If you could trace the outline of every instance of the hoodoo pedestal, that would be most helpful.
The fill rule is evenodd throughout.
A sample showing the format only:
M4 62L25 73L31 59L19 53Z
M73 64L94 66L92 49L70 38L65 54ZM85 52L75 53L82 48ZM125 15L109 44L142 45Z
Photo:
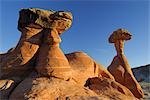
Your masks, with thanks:
M43 42L40 48L38 57L37 62L36 71L37 69L38 73L44 76L53 77L55 77L67 80L68 79L71 77L71 68L68 61L66 57L62 51L59 47L60 41L61 43L61 38L60 38L56 29L45 29L44 33Z

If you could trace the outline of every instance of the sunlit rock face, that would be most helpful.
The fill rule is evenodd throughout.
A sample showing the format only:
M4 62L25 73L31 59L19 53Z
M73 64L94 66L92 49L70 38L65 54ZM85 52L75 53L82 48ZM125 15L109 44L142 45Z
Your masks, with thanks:
M1 69L1 74L0 74L2 81L0 82L7 81L7 79L11 79L14 80L14 85L11 87L14 87L29 74L35 65L35 61L39 48L39 47L42 43L42 39L45 29L56 29L59 35L70 27L72 22L72 17L71 13L67 12L59 11L55 12L55 11L32 8L28 8L30 9L21 9L19 13L19 15L18 28L21 33L21 36L19 41L16 47L8 51L7 53L3 54L0 55L0 61L1 61L0 65ZM6 92L2 93L2 97L5 97L2 99L6 99L13 88L9 89L7 89ZM3 85L2 87L6 84Z
M107 69L103 68L105 67L103 66L102 65L97 63L89 56L85 53L80 51L76 52L74 52L67 54L64 55L67 57L67 58L71 67L72 71L72 79L75 80L76 83L82 86L84 86L86 82L88 79L89 78L96 77L100 77L98 78L103 77L108 78L114 80L114 78Z
M128 32L128 30L120 28L120 29L117 30L113 32L110 36L108 41L110 42L108 43L114 43L118 40L126 40L124 41L130 40L132 35L130 34L132 33Z
M95 77L93 78L89 78L87 81L86 86L87 86L92 90L98 94L101 95L105 95L105 96L110 98L110 100L112 99L117 100L136 100L136 99L129 89L128 89L124 86L120 84L114 80L112 80L108 78L103 77L99 78Z
M61 34L71 27L72 21L72 15L70 12L58 11L46 10L35 8L30 8L26 9L21 9L19 15L18 28L21 33L21 37L16 47L10 50L4 54L0 54L0 61L3 63L0 63L1 70L0 77L0 89L1 99L8 100L84 100L112 100L110 99L119 100L131 100L136 99L132 94L139 98L143 94L138 94L140 88L134 77L125 57L123 52L123 48L124 40L128 40L132 38L127 32L121 29L112 35L110 39L110 43L114 43L117 51L117 55L115 59L110 66L109 71L101 65L97 63L89 56L83 52L73 52L68 54L64 54L60 47L61 39ZM117 75L124 75L120 81L117 80ZM122 85L122 80L128 80ZM131 86L135 87L132 90L130 87ZM123 32L123 36L119 34ZM128 84L128 81L133 84ZM114 38L115 35L118 38ZM121 74L119 73L121 68ZM120 74L114 74L114 72Z
M43 44L42 42L40 49L39 50L39 55L38 55L36 63L37 63L36 68L37 72L42 76L51 77L53 76L54 77L60 78L65 80L69 80L67 79L71 78L71 68L68 61L66 57L60 48L59 45L61 41L61 39L56 29L45 29L43 40Z
M119 29L115 31L110 35L109 40L110 43L114 43L117 53L117 54L114 58L112 62L108 67L108 71L113 75L116 81L125 86L133 93L135 97L139 98L143 98L144 94L141 87L137 81L136 80L133 74L130 66L127 59L124 54L124 42L128 40L130 40L132 35L130 35L130 34L127 30L123 29Z

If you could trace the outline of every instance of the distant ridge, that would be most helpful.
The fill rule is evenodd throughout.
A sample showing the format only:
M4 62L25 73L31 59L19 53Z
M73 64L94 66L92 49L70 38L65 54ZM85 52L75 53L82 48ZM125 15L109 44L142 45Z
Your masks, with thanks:
M141 66L134 68L132 68L133 73L135 77L137 80L137 81L141 82L142 81L146 82L150 82L150 64L148 64L146 65Z

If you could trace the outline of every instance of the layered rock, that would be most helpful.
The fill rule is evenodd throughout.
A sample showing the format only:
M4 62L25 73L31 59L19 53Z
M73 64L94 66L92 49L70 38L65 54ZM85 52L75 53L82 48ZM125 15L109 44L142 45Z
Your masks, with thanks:
M43 31L44 31L42 36L43 36L41 45L39 51L39 55L38 55L36 63L37 63L36 68L37 71L40 75L50 77L54 77L61 78L66 80L70 78L71 76L71 69L68 61L64 54L61 50L59 46L61 39L59 35L70 27L72 22L72 17L71 13L65 12L59 11L61 12L56 12L48 11L37 9L32 9L33 12L39 16L38 18L34 19L34 23L39 25L40 26L45 27ZM30 22L33 22L31 21L33 20L29 19Z
M42 43L40 48L39 50L39 54L37 60L37 64L36 69L40 75L50 77L55 77L67 80L67 79L71 78L71 68L68 61L66 57L59 47L59 42L60 44L61 40L56 29L46 29L44 34L43 43Z
M16 76L20 75L24 72L19 73L19 71L25 71L32 68L31 66L30 68L30 60L33 59L33 58L39 47L39 45L37 44L33 44L34 40L39 40L40 36L41 29L37 29L28 27L23 27L25 28L20 29L22 33L21 37L17 45L14 49L13 51L9 52L4 55L0 57L2 59L0 59L2 63L0 64L1 68L1 77L5 76L9 76L9 77L11 76L10 73L14 74L12 75L16 74ZM17 71L18 69L18 73L13 73ZM32 38L34 37L35 37L33 41ZM38 43L38 41L35 42ZM7 74L9 74L9 75L5 75Z
M45 32L45 28L53 28L57 29L58 34L62 33L64 31L70 27L72 18L71 14L68 12L58 11L58 12L31 8L29 9L22 9L20 12L20 14L18 24L18 28L22 33L21 37L17 45L13 50L9 50L8 53L4 54L1 54L0 57L2 71L1 76L5 76L3 74L9 73L13 71L11 70L16 70L14 71L18 70L16 69L23 70L31 67L23 66L26 64L30 62L31 58L33 58L39 47L43 33L44 30ZM21 64L21 68L20 66Z
M37 58L38 51L37 53L37 51L39 46L41 47L39 51L41 55L43 54L41 50L43 50L42 47L51 48L50 53L51 51L52 56L50 56L51 61L50 66L47 71L49 72L53 71L52 69L51 71L51 66L54 70L54 66L55 66L55 71L54 71L55 75L54 74L51 76L57 77L59 73L59 76L64 78L64 76L60 75L60 71L64 73L60 67L57 71L57 67L64 66L62 65L66 66L65 62L70 67L67 59L61 59L61 57L65 58L64 54L62 52L59 48L59 43L60 38L59 35L70 27L72 20L72 16L71 14L67 12L59 11L58 12L31 8L32 9L21 9L18 24L18 29L23 33L19 42L15 49L11 50L6 54L4 56L4 54L0 56L2 62L5 63L4 60L5 60L7 64L10 66L12 62L13 65L12 70L4 68L2 69L3 75L2 74L2 79L7 79L9 78L14 80L16 85L6 91L2 91L1 94L2 99L7 99L10 94L14 88L21 80L28 75L31 71L26 72L28 68L32 69L35 65L36 62L36 68L38 69L37 66L40 65L41 61L41 57L38 56L38 58L35 62L35 58ZM11 53L13 57L12 58L16 60L13 62L9 59L5 59L3 58L10 57L11 59ZM20 54L24 55L19 58L20 57L15 57L19 54ZM22 79L14 78L14 75L20 78L21 77ZM59 57L60 55L60 59L56 59L58 55ZM46 68L43 65L43 61L42 64L42 68ZM42 71L38 71L40 75ZM18 70L17 74L13 71L17 71ZM20 74L21 73L23 73L24 77ZM46 42L48 46L45 45ZM37 62L39 60L40 60L38 63ZM21 64L21 67L17 67L20 66ZM43 40L46 39L46 41ZM33 57L34 54L35 57ZM32 60L29 59L32 58ZM11 61L11 63L8 62ZM16 92L16 91L17 90L13 91Z
M123 29L119 29L115 31L114 31L110 37L109 36L109 41L110 43L114 43L117 53L117 54L114 58L112 62L108 67L108 71L114 76L115 80L124 86L125 86L133 93L135 97L140 98L141 98L145 95L144 94L139 84L136 80L133 74L130 66L127 59L124 54L124 42L131 39L131 35L127 30Z

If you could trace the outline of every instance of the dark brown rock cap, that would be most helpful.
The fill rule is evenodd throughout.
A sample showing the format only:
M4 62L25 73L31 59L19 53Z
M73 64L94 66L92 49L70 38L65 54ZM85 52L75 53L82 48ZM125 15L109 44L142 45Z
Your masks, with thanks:
M64 31L68 29L71 25L72 23L72 14L70 12L58 11L46 10L35 8L28 8L26 9L21 9L19 13L18 29L21 30L21 28L27 27L40 28L55 28L59 30Z
M132 36L130 32L128 32L128 30L121 28L118 29L111 34L108 40L110 44L111 43L114 43L118 40L126 40L126 41L131 39L131 35Z

